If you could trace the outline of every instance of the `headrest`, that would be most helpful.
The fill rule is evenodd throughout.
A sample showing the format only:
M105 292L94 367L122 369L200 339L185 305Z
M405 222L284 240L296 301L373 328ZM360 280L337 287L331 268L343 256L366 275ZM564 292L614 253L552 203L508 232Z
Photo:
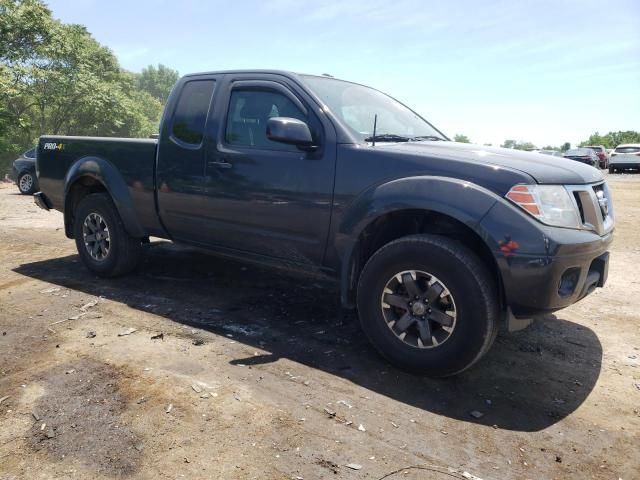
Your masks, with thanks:
M251 95L245 98L245 102L240 111L240 118L260 119L267 118L271 112L273 107L273 102L261 95Z

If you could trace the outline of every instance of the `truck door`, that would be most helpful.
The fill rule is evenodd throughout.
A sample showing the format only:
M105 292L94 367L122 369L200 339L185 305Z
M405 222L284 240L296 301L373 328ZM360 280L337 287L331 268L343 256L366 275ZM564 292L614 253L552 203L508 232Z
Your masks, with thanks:
M216 83L215 76L199 76L193 80L188 79L176 87L179 94L176 98L172 98L167 106L160 136L156 169L156 180L158 211L162 222L172 239L191 241L207 241L203 236L202 224L206 216L204 208L206 158L205 153L206 137L204 133Z
M257 78L246 75L226 76L215 108L221 111L217 142L207 150L206 181L206 196L207 234L211 243L225 248L253 253L303 264L321 265L329 229L336 157L334 128L312 105L311 101L302 90L289 80L275 76ZM266 121L275 116L299 118L309 125L318 148L312 151L303 151L294 146L270 141L266 135Z

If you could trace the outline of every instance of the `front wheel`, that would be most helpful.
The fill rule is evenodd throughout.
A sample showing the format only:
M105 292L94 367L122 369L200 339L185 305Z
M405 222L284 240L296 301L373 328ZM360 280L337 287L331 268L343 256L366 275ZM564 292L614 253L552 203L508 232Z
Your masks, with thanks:
M113 277L129 272L135 268L141 256L141 240L130 236L126 230L114 204L109 196L105 193L95 193L87 196L80 201L75 212L73 230L78 252L83 262L89 270L102 277Z
M476 255L460 243L445 237L434 235L413 235L391 242L373 254L365 266L359 279L357 301L362 328L375 348L392 363L402 368L437 377L454 375L470 367L488 351L494 340L498 330L499 305L495 279Z

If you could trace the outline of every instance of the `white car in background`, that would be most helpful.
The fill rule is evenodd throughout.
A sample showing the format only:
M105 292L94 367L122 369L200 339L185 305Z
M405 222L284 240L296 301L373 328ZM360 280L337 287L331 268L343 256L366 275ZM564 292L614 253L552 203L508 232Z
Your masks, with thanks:
M634 169L640 169L640 144L623 144L616 147L610 157L609 164L609 173L614 173L619 170Z

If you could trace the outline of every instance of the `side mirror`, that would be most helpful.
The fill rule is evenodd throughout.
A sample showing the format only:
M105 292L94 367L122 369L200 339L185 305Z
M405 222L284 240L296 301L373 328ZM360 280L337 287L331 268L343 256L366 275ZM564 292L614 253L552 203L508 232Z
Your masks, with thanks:
M297 146L303 148L309 148L313 146L313 139L308 125L304 122L295 118L285 117L274 117L267 120L266 133L268 139L274 141Z

